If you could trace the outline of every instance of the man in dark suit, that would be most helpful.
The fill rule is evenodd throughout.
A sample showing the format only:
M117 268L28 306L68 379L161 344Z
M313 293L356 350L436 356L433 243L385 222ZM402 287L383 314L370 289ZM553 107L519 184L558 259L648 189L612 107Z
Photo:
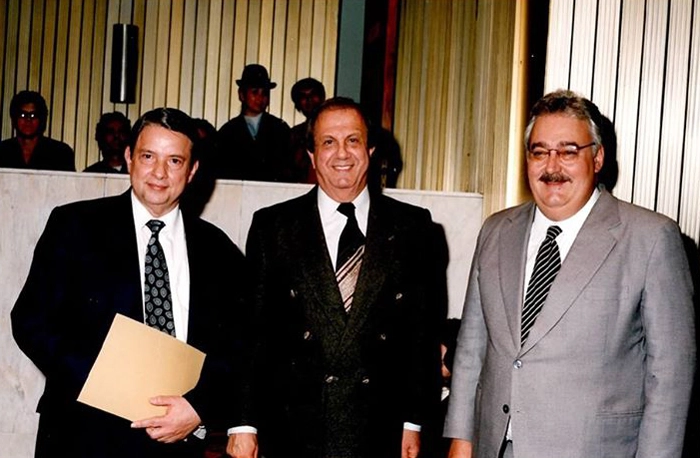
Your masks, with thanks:
M485 222L477 242L456 350L445 436L453 438L450 458L488 457L523 458L557 457L680 458L695 365L695 345L691 279L678 225L667 217L616 199L595 182L604 162L600 112L594 103L567 90L549 93L534 105L525 135L528 180L535 201L496 213Z
M367 191L367 171L374 144L368 138L368 124L358 105L349 99L338 98L327 100L310 120L309 149L319 185L303 196L256 212L248 235L247 256L253 270L259 336L258 383L261 412L259 427L261 452L266 458L291 457L319 458L416 457L419 450L420 426L425 424L429 409L439 402L440 355L437 327L446 310L436 291L439 272L433 241L436 231L428 211ZM230 440L228 450L233 456L238 440Z
M46 376L46 388L37 408L40 417L36 448L36 457L201 457L206 429L235 426L241 421L237 383L240 378L234 372L244 344L239 340L245 329L245 271L243 255L221 230L201 219L181 213L178 200L198 169L197 132L191 118L179 110L163 108L146 113L135 123L125 155L131 179L131 189L122 195L65 205L54 209L38 243L27 281L12 311L13 334L20 348ZM156 326L207 354L199 382L193 390L182 396L157 396L149 402L166 407L166 414L132 423L76 401L116 313ZM155 300L148 273L161 269L152 260L161 256L157 252L164 254L165 285L161 305Z
M241 113L223 125L220 129L217 136L218 157L215 172L218 178L261 181L281 181L285 169L291 161L289 150L290 129L286 122L267 112L270 99L270 90L276 87L276 83L271 81L265 67L257 64L249 64L244 69L241 79L237 80L239 100L241 101Z

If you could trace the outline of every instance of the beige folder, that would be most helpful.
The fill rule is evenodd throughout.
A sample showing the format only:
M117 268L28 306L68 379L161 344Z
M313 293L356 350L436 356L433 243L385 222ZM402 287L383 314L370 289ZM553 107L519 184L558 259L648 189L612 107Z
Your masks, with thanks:
M204 360L205 354L195 348L151 327L122 315L117 314L95 362L79 396L78 401L133 421L144 419L165 414L166 408L162 406L154 406L149 403L149 398L159 395L182 395L194 388L199 379Z

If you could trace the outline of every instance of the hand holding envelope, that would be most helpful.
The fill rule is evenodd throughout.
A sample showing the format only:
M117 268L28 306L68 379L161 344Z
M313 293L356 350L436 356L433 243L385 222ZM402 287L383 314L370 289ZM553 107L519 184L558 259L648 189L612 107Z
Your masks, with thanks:
M202 352L170 336L124 316L117 314L93 367L78 398L81 402L133 421L132 427L144 427L151 438L164 442L175 442L190 433L201 421L192 407L182 396L197 385L205 357Z

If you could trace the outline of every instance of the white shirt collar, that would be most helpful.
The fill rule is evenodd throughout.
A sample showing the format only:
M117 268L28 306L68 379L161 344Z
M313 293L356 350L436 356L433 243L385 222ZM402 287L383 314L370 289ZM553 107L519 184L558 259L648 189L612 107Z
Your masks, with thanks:
M142 203L138 199L132 190L131 195L131 199L135 225L138 231L145 227L147 222L153 219L159 220L165 223L162 234L171 233L182 224L181 212L180 211L179 206L177 206L167 213L158 218L154 217Z

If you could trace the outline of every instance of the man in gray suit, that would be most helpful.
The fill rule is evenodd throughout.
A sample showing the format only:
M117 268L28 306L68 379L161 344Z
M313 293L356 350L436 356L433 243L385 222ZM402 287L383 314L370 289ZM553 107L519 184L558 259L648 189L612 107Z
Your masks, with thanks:
M600 113L593 103L569 91L557 91L542 98L533 108L525 134L528 179L535 201L495 214L486 221L480 234L473 262L454 364L451 398L444 435L453 439L449 457L506 457L527 458L558 457L680 457L695 363L695 347L691 281L678 227L673 220L621 201L596 186L596 176L602 167L604 155L599 128Z

